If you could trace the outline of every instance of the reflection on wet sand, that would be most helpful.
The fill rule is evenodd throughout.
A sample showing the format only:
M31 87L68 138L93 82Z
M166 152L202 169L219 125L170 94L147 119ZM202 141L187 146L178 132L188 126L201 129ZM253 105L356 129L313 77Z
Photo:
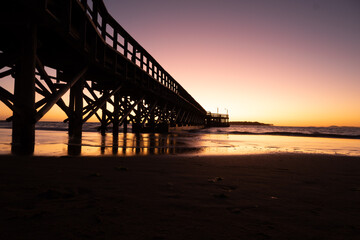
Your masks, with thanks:
M128 156L135 155L147 155L166 154L189 153L194 153L200 151L201 148L187 147L185 143L182 143L177 140L177 134L158 134L154 133L144 134L127 133L121 135L118 137L114 137L110 134L102 136L98 135L100 145L94 144L94 136L86 136L82 139L69 139L68 146L68 155L124 155Z
M81 153L81 149L82 139L80 138L73 138L69 137L68 140L68 155L75 156L80 155Z
M119 134L118 138L113 138L112 134L107 134L104 136L97 132L83 132L82 139L69 139L67 132L63 131L36 130L35 155L50 156L74 155L77 156L109 156L113 155L118 156L150 155L163 154L178 154L223 155L252 154L275 153L291 152L296 153L311 153L334 154L340 154L352 156L360 156L359 139L348 139L309 137L279 136L255 135L227 134L207 134L186 131L167 134L137 134L131 133L123 134ZM11 129L0 129L0 154L11 154Z

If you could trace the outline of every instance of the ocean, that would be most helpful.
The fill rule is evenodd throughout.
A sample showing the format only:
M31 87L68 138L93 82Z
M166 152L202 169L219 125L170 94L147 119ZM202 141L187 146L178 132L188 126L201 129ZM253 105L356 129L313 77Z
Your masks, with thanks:
M360 156L360 127L340 127L336 126L326 127L293 127L271 126L249 126L237 125L226 128L213 128L177 131L169 134L136 134L130 133L124 134L120 133L118 139L113 139L110 128L105 137L98 132L99 123L85 123L83 127L83 136L81 145L75 147L81 148L81 155L87 156L112 155L124 156L158 154L179 154L212 155L279 153L307 153L336 154L352 156ZM57 122L38 122L36 126L36 138L34 155L53 156L63 156L68 154L69 139L67 133L67 123ZM0 154L9 154L11 150L11 123L5 122L0 122Z

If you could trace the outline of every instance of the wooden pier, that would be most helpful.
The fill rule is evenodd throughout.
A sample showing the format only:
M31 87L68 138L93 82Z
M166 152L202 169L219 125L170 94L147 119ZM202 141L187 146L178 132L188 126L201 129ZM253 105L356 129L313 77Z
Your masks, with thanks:
M112 133L117 138L120 125L126 133L128 124L132 124L132 130L136 132L166 132L170 127L193 126L204 126L208 118L206 111L140 44L126 32L108 12L102 0L12 0L3 5L0 11L0 23L2 34L0 41L0 78L12 77L15 86L13 93L0 86L0 100L14 112L7 120L12 122L12 153L17 154L30 154L34 152L35 125L55 104L67 115L69 142L81 145L82 125L91 118L97 118L100 123L99 131L104 135L109 126L113 126Z
M205 126L208 127L229 127L230 125L229 120L229 116L228 114L224 114L214 113L208 112L205 119Z

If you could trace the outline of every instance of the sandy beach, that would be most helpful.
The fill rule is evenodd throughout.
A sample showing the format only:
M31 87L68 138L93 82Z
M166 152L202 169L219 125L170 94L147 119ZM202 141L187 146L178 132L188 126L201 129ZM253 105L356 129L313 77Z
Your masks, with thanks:
M360 157L350 157L330 155L282 154L265 154L263 155L231 156L202 156L168 155L140 157L28 157L0 156L0 239L177 239L358 239L360 232Z

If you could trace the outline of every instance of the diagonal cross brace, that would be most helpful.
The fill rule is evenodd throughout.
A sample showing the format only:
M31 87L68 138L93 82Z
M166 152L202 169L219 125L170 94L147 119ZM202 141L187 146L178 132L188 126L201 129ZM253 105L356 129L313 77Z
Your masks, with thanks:
M167 109L167 104L165 104L164 108L162 110L159 115L159 117L156 122L156 124L159 124L164 116L166 117L166 113L165 112Z
M119 122L119 126L120 126L135 107L137 105L142 101L143 101L144 97L143 95L143 97L136 101L125 113L122 117Z
M47 73L43 65L38 57L36 57L36 67L39 73L42 78L46 83L47 84L51 91L52 92L49 91L45 88L37 78L35 78L36 84L43 90L44 96L45 98L51 96L51 92L55 94L56 90L56 89L53 83ZM62 99L60 98L56 104L69 116L69 111L66 105Z
M108 100L112 96L118 92L122 87L122 85L119 86L119 87L114 90L110 93L106 94L98 99L95 103L97 104L96 108L92 110L92 112L87 115L83 120L83 124L84 123L96 113Z
M44 106L39 110L35 116L35 122L37 122L52 108L54 104L56 104L67 91L87 72L88 67L84 67L78 74L76 74L74 78L65 85L65 87L64 87L54 94Z
M14 73L14 69L11 69L7 70L3 72L0 73L0 79L10 75Z
M84 95L84 100L87 102L88 106L87 105L88 110L84 113L83 113L84 115L88 113L90 111L94 109L93 103L96 101L94 101L88 97L89 96ZM112 118L111 114L112 114L109 110L105 109L107 110L104 110L107 116L106 122L105 126L106 126L110 125ZM96 112L94 112L95 115L100 122L102 121L102 120L98 113Z
M35 91L43 96L44 96L44 98L35 103L35 109L37 109L45 104L50 99L52 94L51 93L48 89L46 89L42 83L36 78L35 79L36 85ZM69 115L69 110L68 108L62 99L59 99L59 100L56 104L65 112L68 117Z
M13 94L12 94L8 91L0 86L0 101L1 101L9 108L13 111L20 115L21 115L21 111L16 108L13 103L14 102L14 98Z
M14 95L2 87L0 85L0 96L1 96L8 100L12 102L14 102Z
M36 57L36 67L39 73L42 78L46 83L49 87L52 92L54 93L56 90L54 85L46 71L44 66L38 57Z
M155 109L156 105L157 105L158 101L156 100L151 107L149 111L146 115L144 119L141 124L143 126L144 126L146 122L149 118L151 114L152 114Z
M93 109L93 102L95 102L88 97L89 96L84 95L84 97L83 95L84 99L88 105L87 107L89 107L89 110L85 113L83 114L85 114ZM101 120L101 119L97 112L95 112L95 116L97 117L100 122Z
M177 111L174 121L175 120L176 123L178 119L179 119L181 111L183 110L179 109L178 113Z

